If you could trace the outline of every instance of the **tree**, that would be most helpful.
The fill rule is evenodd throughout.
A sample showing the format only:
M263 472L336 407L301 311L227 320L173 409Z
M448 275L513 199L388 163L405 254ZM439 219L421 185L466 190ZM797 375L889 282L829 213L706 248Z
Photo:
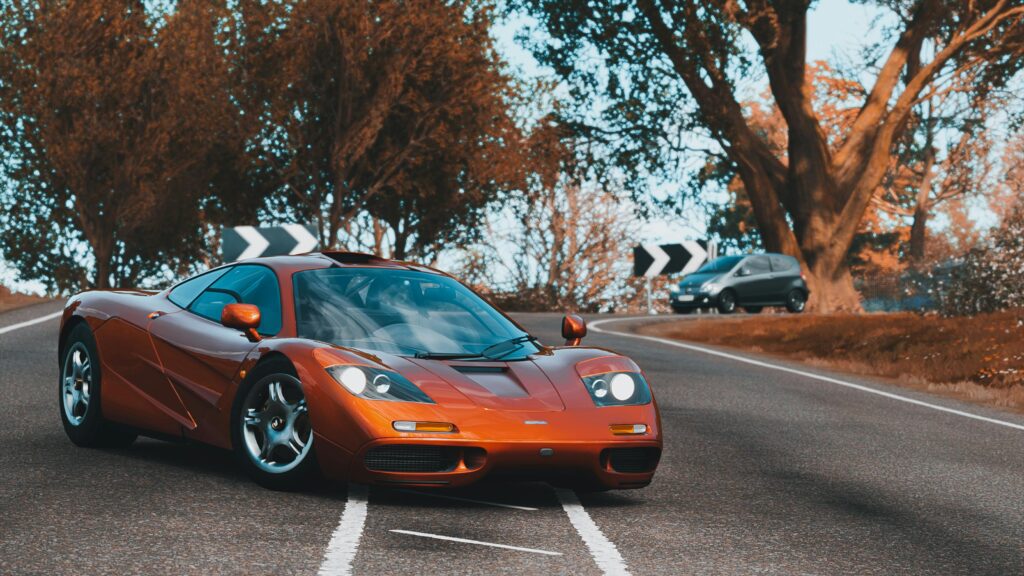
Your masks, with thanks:
M392 256L399 258L436 252L436 248L471 237L485 205L501 191L513 187L517 176L516 147L521 138L511 112L512 84L495 53L489 36L490 8L486 4L432 0L365 2L354 0L284 0L266 3L253 0L241 3L240 29L246 92L255 104L253 114L265 119L263 130L251 141L262 164L271 167L283 192L270 200L274 216L308 219L317 225L323 247L359 243L353 228L368 215L377 245L389 239Z
M631 291L624 281L630 273L622 267L629 257L636 219L616 194L580 179L578 150L568 130L548 117L541 120L524 145L531 171L525 191L509 198L491 221L492 227L479 244L468 249L463 269L470 280L502 300L502 305L517 310L597 311L618 308Z
M888 49L879 58L874 84L859 101L852 121L837 140L823 126L810 96L806 47L810 0L783 2L717 0L705 1L641 0L635 4L611 0L522 0L518 3L538 18L552 39L536 49L541 61L551 66L591 108L610 101L601 111L601 137L622 142L613 156L616 167L643 160L656 169L671 164L663 150L637 149L635 142L675 142L668 132L699 127L730 159L743 180L765 247L799 257L808 271L813 307L821 311L860 309L845 258L864 216L890 164L893 144L902 136L915 105L932 94L948 89L950 81L970 78L977 99L1006 84L1024 64L1024 6L1018 1L945 2L938 0L876 3L898 20ZM751 127L737 96L737 81L760 71L766 75L772 96L784 119L788 135L785 161L779 159ZM604 73L586 64L597 55L601 56Z
M160 271L185 267L204 245L204 207L223 164L224 151L234 149L230 138L234 121L215 25L219 13L214 4L182 1L175 13L163 16L147 13L143 3L106 0L72 0L40 3L16 0L0 7L0 125L5 176L0 202L3 207L3 256L18 267L22 278L43 280L51 290L132 285Z

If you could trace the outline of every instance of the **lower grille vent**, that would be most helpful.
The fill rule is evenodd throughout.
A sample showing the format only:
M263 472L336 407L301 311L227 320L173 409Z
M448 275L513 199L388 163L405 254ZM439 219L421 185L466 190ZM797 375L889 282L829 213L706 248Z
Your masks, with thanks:
M424 473L453 471L458 463L458 449L449 447L414 445L386 445L373 448L367 451L364 460L367 469L374 471Z
M611 468L617 472L624 473L639 473L648 472L654 469L657 465L660 455L660 451L656 448L616 448L607 450L607 455Z

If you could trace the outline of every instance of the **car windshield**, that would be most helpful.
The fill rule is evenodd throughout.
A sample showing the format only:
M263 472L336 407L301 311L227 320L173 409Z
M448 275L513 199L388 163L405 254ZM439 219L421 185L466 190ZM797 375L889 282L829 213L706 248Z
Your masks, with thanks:
M723 256L704 264L696 273L707 273L726 272L730 270L743 259L743 256Z
M533 339L473 292L455 280L436 273L401 269L365 268L329 268L299 272L294 277L297 335L341 346L409 356L516 360L540 350Z

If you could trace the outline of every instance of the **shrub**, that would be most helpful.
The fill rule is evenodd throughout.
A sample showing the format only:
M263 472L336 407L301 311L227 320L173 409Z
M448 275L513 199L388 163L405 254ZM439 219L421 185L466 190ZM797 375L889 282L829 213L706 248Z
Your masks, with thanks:
M947 289L940 293L940 309L947 315L971 315L1013 308L1024 308L1024 202L1019 202L1016 207L993 232L987 242L969 252L965 257L962 265L953 271Z

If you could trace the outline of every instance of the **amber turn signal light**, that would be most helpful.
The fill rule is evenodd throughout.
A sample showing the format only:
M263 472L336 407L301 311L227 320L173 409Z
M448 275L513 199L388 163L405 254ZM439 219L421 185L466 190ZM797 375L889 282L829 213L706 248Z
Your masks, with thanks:
M646 424L614 424L609 426L611 431L614 435L639 435L648 433Z
M449 433L457 431L455 425L450 423L434 422L394 421L393 426L397 431L410 432L432 432Z

